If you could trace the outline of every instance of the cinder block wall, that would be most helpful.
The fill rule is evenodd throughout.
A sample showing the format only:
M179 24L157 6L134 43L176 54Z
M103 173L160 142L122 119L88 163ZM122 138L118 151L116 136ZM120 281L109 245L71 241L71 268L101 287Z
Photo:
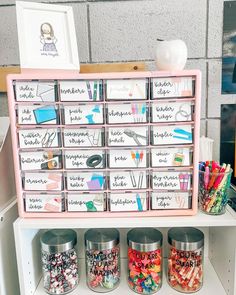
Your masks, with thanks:
M218 160L219 154L220 124L220 104L225 103L236 103L236 95L221 95L221 66L222 44L223 6L223 0L106 0L63 0L42 1L73 6L80 60L83 63L110 62L134 61L139 60L147 62L149 69L155 69L155 57L156 39L183 39L186 43L189 50L187 68L193 68L202 70L202 98L201 121L201 134L211 137L215 140L214 158ZM0 0L0 65L19 65L19 57L16 24L15 0ZM7 113L6 101L2 94L0 102L1 115Z

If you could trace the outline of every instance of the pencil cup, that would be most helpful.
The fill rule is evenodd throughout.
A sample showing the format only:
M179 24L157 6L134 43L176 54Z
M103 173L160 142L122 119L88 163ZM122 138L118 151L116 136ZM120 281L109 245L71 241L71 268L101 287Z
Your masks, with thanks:
M232 171L230 168L228 172L213 172L199 171L199 206L200 210L207 214L214 215L220 215L225 213L226 207L228 200L228 188L230 187L230 183Z

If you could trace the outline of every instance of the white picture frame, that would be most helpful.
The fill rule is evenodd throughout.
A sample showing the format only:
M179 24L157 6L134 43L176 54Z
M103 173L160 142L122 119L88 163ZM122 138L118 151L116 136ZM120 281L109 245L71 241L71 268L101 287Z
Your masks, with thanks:
M47 69L74 70L79 71L80 67L75 27L72 7L50 4L34 3L30 2L16 1L17 26L20 56L21 69Z

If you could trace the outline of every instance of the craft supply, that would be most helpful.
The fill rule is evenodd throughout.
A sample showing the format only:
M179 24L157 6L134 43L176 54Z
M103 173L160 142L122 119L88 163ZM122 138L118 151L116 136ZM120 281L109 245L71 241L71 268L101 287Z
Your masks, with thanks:
M171 228L168 232L169 253L168 260L168 281L171 287L176 290L185 293L189 293L196 292L202 287L203 281L203 276L204 238L204 234L199 230L195 228L187 227L181 228Z
M136 182L134 175L134 172L133 171L129 171L131 181L133 188L136 188L137 185Z
M86 263L87 283L88 287L94 291L99 292L106 292L114 290L119 284L120 280L120 257L119 238L119 234L118 230L114 229L89 229L85 234L86 259Z
M66 294L74 290L78 283L78 273L77 256L76 252L74 248L77 242L77 236L75 231L68 229L51 229L53 230L46 231L41 237L42 262L43 278L43 283L45 291L50 294Z
M99 164L101 164L103 159L101 155L95 154L97 155L93 155L89 157L86 161L86 165L91 168L94 168L99 166Z
M145 145L147 140L147 137L136 133L136 132L130 129L125 129L124 132L124 134L128 136L129 137L133 138L133 139L137 145ZM140 142L141 139L145 141L144 144Z
M142 188L143 178L144 173L142 172L139 173L138 185L138 189L141 189Z
M228 200L228 189L230 186L230 182L232 171L229 165L224 164L220 167L218 163L214 161L208 161L199 163L199 204L200 208L203 212L208 214L217 215L225 213L226 207Z
M162 282L162 234L157 230L153 228L137 228L129 231L127 235L128 251L128 283L130 288L134 291L140 294L152 294L156 292L161 288Z

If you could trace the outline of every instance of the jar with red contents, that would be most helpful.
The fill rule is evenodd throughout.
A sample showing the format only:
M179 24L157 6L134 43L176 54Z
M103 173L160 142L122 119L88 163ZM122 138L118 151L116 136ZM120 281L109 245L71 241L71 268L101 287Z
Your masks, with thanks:
M197 292L202 287L203 283L203 269L204 247L204 234L199 230L195 228L187 227L181 228L171 228L168 232L169 253L168 260L168 281L170 286L174 289L181 292L186 293L190 293Z
M161 288L162 282L162 242L163 238L161 232L153 228L137 228L129 231L127 235L128 251L128 284L131 289L136 292L140 294L152 294L156 292Z

